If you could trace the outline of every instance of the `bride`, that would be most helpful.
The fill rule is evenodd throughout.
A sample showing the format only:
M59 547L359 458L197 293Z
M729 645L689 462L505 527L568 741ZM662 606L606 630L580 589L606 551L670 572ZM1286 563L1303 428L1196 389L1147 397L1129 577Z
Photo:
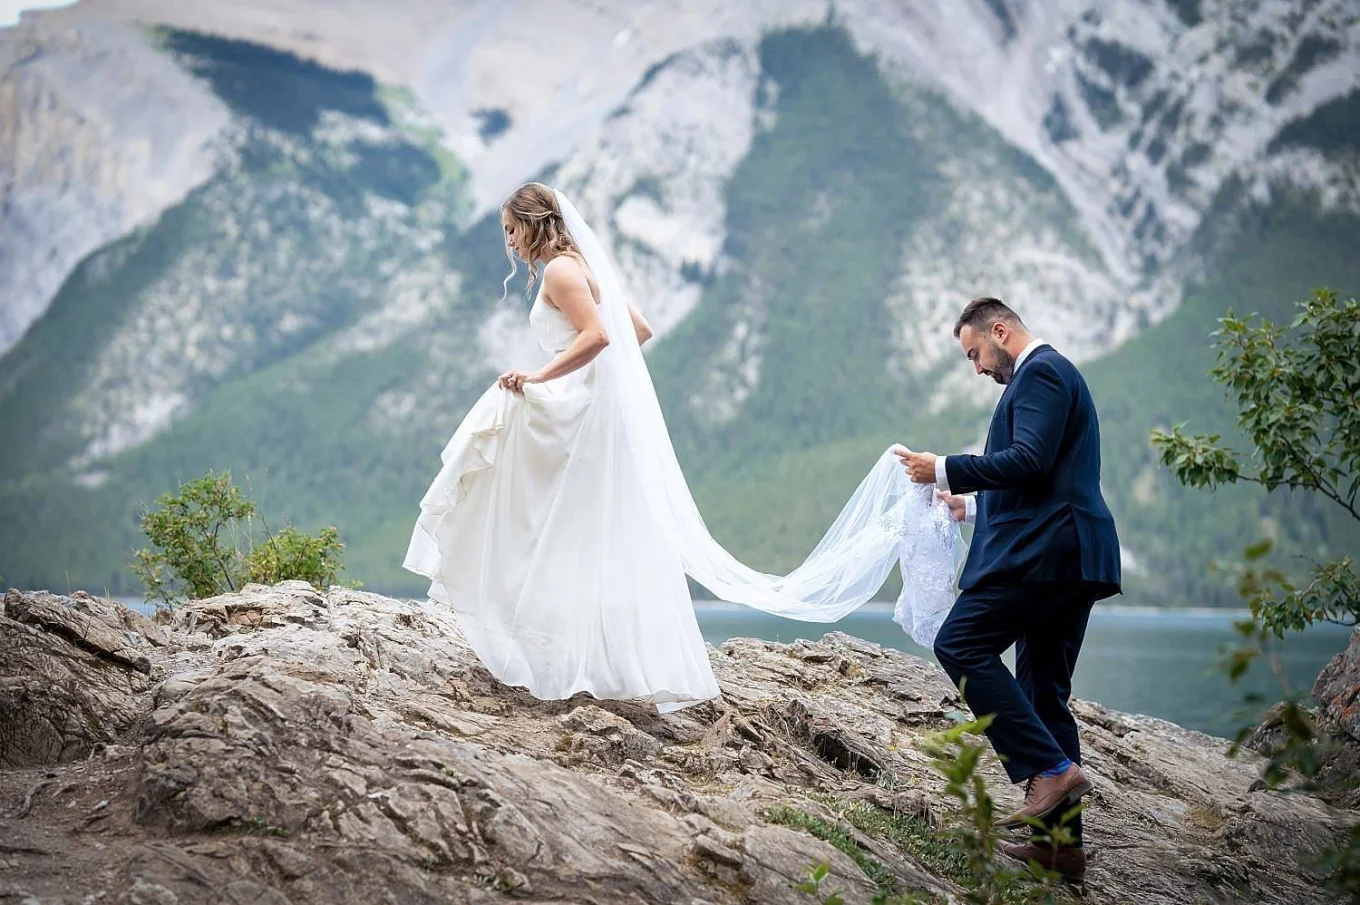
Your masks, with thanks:
M952 603L954 573L962 547L948 510L926 486L910 484L891 450L882 456L805 563L787 576L765 575L739 563L708 534L677 462L640 348L652 334L645 319L627 297L602 246L567 198L544 185L530 182L516 190L501 208L507 248L528 264L530 287L542 280L528 319L536 340L553 358L538 371L507 370L477 401L442 452L442 468L424 497L403 567L431 580L429 598L454 610L472 647L489 671L505 684L525 686L540 699L564 699L584 690L597 698L649 700L663 713L714 698L719 694L689 594L686 572L718 597L791 618L830 623L855 609L877 592L897 560L905 579L895 618L921 643L929 643Z

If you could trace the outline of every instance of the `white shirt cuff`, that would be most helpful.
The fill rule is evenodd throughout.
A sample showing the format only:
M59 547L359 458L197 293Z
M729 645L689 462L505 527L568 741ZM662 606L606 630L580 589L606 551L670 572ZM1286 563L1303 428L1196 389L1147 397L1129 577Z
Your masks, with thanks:
M946 456L937 456L935 464L935 474L936 478L935 482L938 489L947 492L951 492L948 481L946 469Z
M977 508L975 495L969 495L965 497L965 511L964 524L975 525Z

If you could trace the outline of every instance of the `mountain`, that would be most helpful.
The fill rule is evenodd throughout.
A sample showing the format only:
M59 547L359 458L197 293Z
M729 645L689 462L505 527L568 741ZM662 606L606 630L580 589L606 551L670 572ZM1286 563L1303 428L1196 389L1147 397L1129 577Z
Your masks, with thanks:
M954 359L947 332L960 305L975 294L1005 296L1037 331L1083 364L1103 415L1106 489L1120 524L1133 601L1216 602L1230 597L1206 565L1268 532L1287 554L1344 549L1360 538L1309 499L1242 491L1184 492L1154 462L1147 429L1190 418L1194 428L1231 429L1231 411L1209 378L1208 332L1228 306L1281 314L1313 285L1360 287L1352 240L1360 207L1360 13L1351 3L1027 3L686 5L663 12L618 3L410 5L399 18L382 5L354 0L337 16L318 3L187 6L144 0L91 0L0 32L0 286L0 422L13 427L0 455L0 570L14 584L130 589L125 564L142 504L213 467L248 479L267 521L340 527L351 572L374 587L419 594L420 584L397 568L417 503L449 432L497 370L534 357L516 288L505 301L497 201L520 180L543 177L563 187L595 223L660 335L648 357L684 465L714 534L757 567L788 568L810 548L876 454L893 440L944 451L978 444L996 389Z

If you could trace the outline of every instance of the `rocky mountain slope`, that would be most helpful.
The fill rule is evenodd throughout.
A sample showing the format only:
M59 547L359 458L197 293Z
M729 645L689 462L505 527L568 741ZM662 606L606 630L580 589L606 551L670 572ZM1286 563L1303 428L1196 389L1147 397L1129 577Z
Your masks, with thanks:
M542 702L497 683L479 666L448 614L339 587L323 594L299 582L191 603L159 625L99 598L8 593L0 623L0 895L52 905L81 902L545 902L792 903L810 866L825 862L849 903L866 903L879 891L916 892L938 903L961 901L968 871L942 839L954 820L920 743L926 734L949 725L960 700L941 672L924 661L840 634L789 645L735 639L710 652L723 699L664 717L629 702ZM1076 703L1088 768L1098 784L1085 816L1092 859L1086 899L1103 903L1314 903L1325 899L1307 863L1357 816L1308 798L1259 791L1254 754L1228 760L1225 742L1155 720ZM1006 807L1018 800L994 762L985 776ZM1339 658L1326 679L1353 696L1354 673Z
M43 313L81 259L111 242L153 221L213 173L212 142L229 124L225 105L150 44L135 26L106 21L55 26L28 24L0 32L0 268L0 352L8 350Z
M1357 211L1357 8L1347 2L1122 4L886 3L620 4L407 4L398 18L380 3L175 5L157 0L87 0L0 34L0 287L0 417L19 428L0 454L0 571L23 583L128 587L122 566L140 504L211 467L250 475L270 517L341 526L358 574L377 587L406 587L396 562L431 462L459 416L496 369L535 360L520 307L501 297L495 201L519 180L543 176L568 189L597 224L660 333L651 365L688 473L717 534L764 569L790 566L807 550L877 451L894 440L946 450L975 444L995 389L952 359L947 328L963 298L1001 293L1108 390L1106 464L1136 586L1160 600L1211 596L1203 563L1264 530L1278 531L1286 554L1345 542L1289 500L1227 494L1197 520L1145 454L1147 428L1193 416L1224 420L1216 390L1203 391L1205 334L1227 303L1278 311L1314 283L1360 283L1343 239ZM1247 248L1263 278L1236 280Z
M1281 128L1360 86L1360 11L1347 1L1262 3L1251 0L1112 5L1073 0L1039 6L995 0L903 6L878 2L751 3L734 10L712 2L640 8L627 4L414 4L394 18L379 4L351 3L337 16L329 5L298 3L281 12L268 4L237 4L228 9L151 0L89 0L53 19L162 23L266 43L408 87L440 124L451 147L470 168L476 210L490 210L516 183L568 160L563 183L587 182L602 201L589 207L597 216L616 209L642 170L661 185L660 211L633 211L638 226L669 216L692 242L702 235L711 249L721 245L721 208L702 196L702 183L722 185L744 153L759 104L750 59L762 35L832 21L886 73L940 89L1055 176L1114 282L1122 323L1093 346L1107 348L1137 327L1137 311L1154 318L1175 308L1178 282L1150 280L1193 233L1225 181L1243 178L1260 192L1278 180L1325 191L1327 204L1356 205L1356 173L1312 149L1271 147ZM677 63L684 71L666 85L665 102L636 108L626 102L652 76ZM744 68L695 65L716 50L748 58ZM625 234L665 254L670 244L625 228ZM1089 283L1080 287L1088 304L1104 293ZM1043 305L1063 305L1052 291L1034 294ZM572 40L542 40L549 32Z

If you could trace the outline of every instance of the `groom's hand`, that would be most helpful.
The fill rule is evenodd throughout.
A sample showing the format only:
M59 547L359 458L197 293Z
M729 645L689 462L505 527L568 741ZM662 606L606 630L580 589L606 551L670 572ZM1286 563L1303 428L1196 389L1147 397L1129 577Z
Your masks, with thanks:
M910 479L914 482L934 484L936 480L936 455L928 452L915 452L904 450L898 454Z
M967 501L966 497L958 495L950 494L944 491L937 491L937 497L949 507L951 517L957 522L965 522L967 515Z

